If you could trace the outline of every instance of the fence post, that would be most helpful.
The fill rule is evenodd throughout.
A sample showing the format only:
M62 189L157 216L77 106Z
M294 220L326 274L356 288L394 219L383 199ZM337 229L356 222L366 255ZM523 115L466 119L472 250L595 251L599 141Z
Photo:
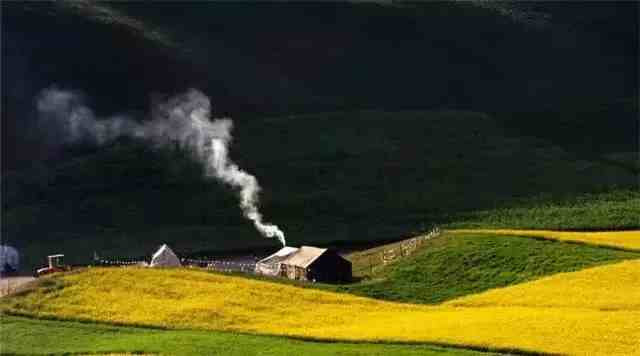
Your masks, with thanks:
M370 275L374 274L373 273L373 266L372 255L370 255L369 258L370 271Z

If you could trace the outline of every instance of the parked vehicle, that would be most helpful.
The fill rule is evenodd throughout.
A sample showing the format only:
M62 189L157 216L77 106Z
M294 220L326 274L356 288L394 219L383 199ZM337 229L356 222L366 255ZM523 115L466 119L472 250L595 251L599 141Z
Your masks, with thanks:
M70 266L64 264L64 254L57 254L55 255L48 255L48 266L40 268L36 271L36 276L40 276L56 272L62 272L71 270Z

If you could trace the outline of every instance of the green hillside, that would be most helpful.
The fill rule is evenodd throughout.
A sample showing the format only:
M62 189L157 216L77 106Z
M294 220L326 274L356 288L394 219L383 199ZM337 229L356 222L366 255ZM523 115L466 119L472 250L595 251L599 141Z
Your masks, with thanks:
M3 315L2 320L0 339L2 343L2 354L10 355L92 354L116 353L149 354L194 355L335 355L355 356L360 355L424 355L428 356L467 355L493 355L489 353L421 345L401 345L328 342L311 342L275 337L247 335L207 331L169 330L113 326L102 324L61 321L39 320Z
M325 4L250 4L239 2L157 3L152 6L139 2L99 2L87 0L51 2L2 2L3 78L3 111L3 164L11 169L29 167L31 160L44 160L52 156L34 132L33 97L42 89L52 85L84 91L100 115L123 111L144 112L159 94L171 94L195 87L210 95L216 112L244 119L295 113L355 110L464 110L491 113L517 129L521 124L529 135L565 140L611 152L637 152L637 73L638 53L637 46L638 6L636 2L545 3L499 2L494 9L485 2L437 1L415 3L395 2L364 2ZM533 26L526 20L537 16L546 19L542 26ZM518 9L515 17L500 6Z
M47 254L64 253L69 264L90 264L94 255L116 259L147 257L165 242L181 257L241 254L260 256L280 248L277 240L263 238L242 215L235 192L203 174L203 167L178 146L159 147L125 137L101 146L71 144L38 115L37 96L45 88L73 91L100 119L122 114L140 122L151 118L160 101L194 87L211 99L213 117L232 117L234 125L230 157L260 181L260 212L285 232L288 245L334 246L350 253L354 283L335 285L302 282L248 274L180 270L81 268L81 272L42 278L33 287L0 300L0 355L90 354L263 355L487 355L484 349L535 355L535 350L584 352L633 349L635 318L615 308L616 300L633 300L633 266L623 266L627 290L609 298L608 290L592 290L608 307L538 308L460 308L435 304L552 275L639 258L640 253L617 248L486 233L446 232L449 228L486 228L580 230L640 230L638 78L639 2L454 1L350 1L337 3L289 2L121 2L94 0L1 2L1 145L0 242L19 249L22 273L44 265ZM445 231L400 260L384 264L381 254L404 239L429 232L435 225ZM355 298L351 294L390 301L430 305L412 306ZM425 309L424 318L397 312L406 309ZM186 328L141 327L145 323ZM292 309L290 298L301 300L300 308ZM471 349L444 346L476 345ZM210 332L193 328L215 326ZM577 289L576 299L588 295ZM313 288L342 294L323 294Z
M379 251L385 247L351 254L355 272L363 281L354 285L338 288L342 291L375 298L413 303L438 303L458 297L523 282L558 273L580 270L589 267L631 259L640 258L640 253L627 252L598 247L509 236L479 235L470 234L460 235L446 234L428 241L414 254L386 266L381 264Z
M2 238L22 251L25 269L41 264L46 253L65 252L72 263L86 263L95 251L104 256L144 256L166 241L181 254L239 249L277 248L274 241L261 238L241 216L232 192L201 177L201 168L184 151L150 149L143 144L123 140L105 147L64 147L40 127L34 113L34 98L41 89L54 85L82 91L99 117L125 112L142 118L159 96L197 87L211 97L215 115L231 115L236 124L231 155L243 168L256 175L263 188L261 205L267 219L283 227L291 244L344 244L397 239L423 231L433 225L489 227L497 226L574 229L623 229L638 228L637 99L637 51L633 51L637 4L513 5L521 12L541 13L552 20L536 27L501 10L475 2L296 4L201 3L189 7L181 3L112 3L88 1L66 2L2 3L3 74L2 119Z
M638 227L638 214L640 214L640 191L633 186L628 189L614 189L606 193L577 195L572 197L557 197L543 194L537 197L516 200L502 206L498 207L459 214L453 222L445 225L450 228L509 228L532 229L573 230L623 230L634 229Z
M263 188L261 205L268 219L282 226L291 245L386 240L416 233L433 225L479 219L478 227L495 225L479 212L504 207L507 211L532 201L543 206L554 199L570 198L592 192L584 198L605 209L616 199L623 208L607 212L601 219L580 221L579 228L634 228L637 210L634 174L625 168L599 161L588 161L540 139L512 136L488 115L469 112L376 112L365 111L282 117L239 122L231 154L240 165L257 176ZM3 235L24 250L27 263L38 263L46 252L66 252L72 261L86 261L95 251L108 256L144 256L165 241L181 253L209 250L223 250L276 245L275 241L261 238L242 217L232 192L218 183L202 179L201 167L189 159L189 154L173 148L153 149L144 144L123 140L104 148L73 148L78 158L63 163L5 176L4 183ZM560 221L571 222L572 210L560 210ZM550 219L547 226L543 218L537 227L554 227L559 220ZM502 219L501 224L514 223L515 219ZM604 192L623 189L618 195Z

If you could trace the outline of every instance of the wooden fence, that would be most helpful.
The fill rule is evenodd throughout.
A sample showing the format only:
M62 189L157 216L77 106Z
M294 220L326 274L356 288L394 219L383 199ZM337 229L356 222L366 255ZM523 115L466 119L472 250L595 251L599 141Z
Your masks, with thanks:
M188 266L195 266L223 272L237 272L252 273L254 272L256 263L254 262L244 262L229 260L203 259L196 259L182 258L181 261L183 265Z
M400 258L408 256L412 254L425 242L440 235L440 229L436 227L426 235L423 235L409 239L403 241L398 244L394 244L393 247L383 250L381 254L382 262L385 265L393 262Z
M144 260L135 260L123 258L108 259L102 258L92 260L94 261L93 265L98 266L117 266L140 265L148 263Z
M256 262L242 262L230 260L224 260L204 258L197 259L185 258L180 258L182 265L186 267L197 267L224 272L254 272ZM115 267L120 266L143 265L148 264L148 261L125 258L99 258L94 257L94 261L93 265L98 266Z

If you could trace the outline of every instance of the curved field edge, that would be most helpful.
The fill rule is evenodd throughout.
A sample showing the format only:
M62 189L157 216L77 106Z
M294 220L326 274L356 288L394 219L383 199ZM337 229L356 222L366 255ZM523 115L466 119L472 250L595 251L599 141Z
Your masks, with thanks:
M306 341L280 337L263 336L196 330L164 330L126 326L119 326L97 323L46 320L4 315L2 319L2 328L12 332L0 334L3 354L42 354L61 353L65 354L88 353L152 353L178 355L203 355L222 354L245 355L333 355L338 354L347 356L368 355L487 355L483 352L460 349L452 349L428 345L398 345L355 343L334 343Z
M556 241L518 238L496 234L452 233L445 232L440 236L426 241L408 257L404 257L390 264L384 265L382 258L385 251L393 251L396 255L400 253L401 242L351 254L348 258L352 261L356 276L364 279L357 283L333 288L339 291L380 299L405 302L434 304L459 297L509 285L526 282L557 273L575 271L590 267L632 259L640 258L640 253L606 249L594 246L580 245Z
M355 282L341 285L303 282L255 275L237 274L242 277L300 287L351 294L383 300L406 303L435 304L492 289L530 281L558 273L576 271L586 268L640 258L640 253L546 239L523 238L516 236L464 233L453 234L445 232L440 235L423 241L417 246L412 244L412 239L384 245L349 254L347 258L352 262ZM412 249L409 256L400 257L408 243ZM385 263L385 255L396 255L397 259Z
M631 260L610 265L585 269L578 272L562 273L547 277L531 282L513 286L491 290L486 292L455 299L444 304L450 306L479 307L491 307L495 306L506 307L567 308L587 308L595 310L606 310L620 312L640 312L640 260ZM640 327L636 333L640 338ZM635 323L640 326L640 318Z
M481 307L423 306L393 303L347 295L189 270L156 270L132 268L93 268L74 274L57 276L43 280L43 285L27 293L3 299L2 308L6 312L17 312L39 317L54 317L177 328L200 329L276 335L319 340L372 342L401 342L447 344L491 350L516 350L534 352L576 354L633 354L638 351L632 341L638 339L640 331L634 327L640 319L640 311L609 311L580 306L567 308L511 307Z
M517 229L455 229L446 231L453 234L474 234L507 235L521 237L530 237L568 242L582 243L590 245L605 247L616 248L629 251L640 251L640 230L620 231L599 231L595 232L579 231L530 230Z

